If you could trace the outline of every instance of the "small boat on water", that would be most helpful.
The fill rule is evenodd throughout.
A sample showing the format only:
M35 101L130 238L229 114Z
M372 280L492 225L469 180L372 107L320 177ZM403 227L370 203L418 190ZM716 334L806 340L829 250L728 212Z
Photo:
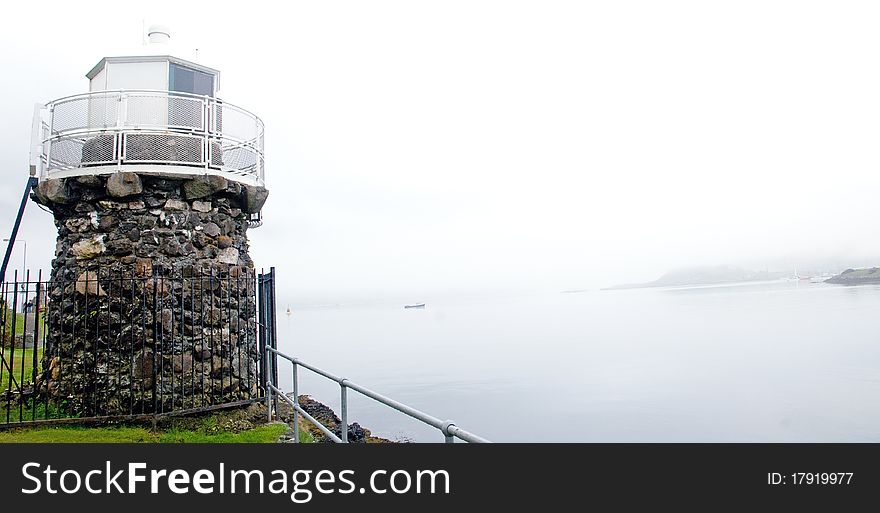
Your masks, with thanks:
M415 304L405 305L404 308L406 309L425 308L425 303L418 303L420 304Z

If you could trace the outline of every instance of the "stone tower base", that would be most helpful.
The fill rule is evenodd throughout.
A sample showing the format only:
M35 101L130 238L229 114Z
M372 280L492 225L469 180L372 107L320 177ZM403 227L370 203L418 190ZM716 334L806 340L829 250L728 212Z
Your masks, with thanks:
M174 178L123 172L105 176L85 176L41 181L33 197L53 211L58 234L45 310L46 344L40 390L72 412L85 416L161 412L254 398L259 394L256 310L256 280L246 237L250 214L260 210L268 194L264 188L244 185L215 176Z

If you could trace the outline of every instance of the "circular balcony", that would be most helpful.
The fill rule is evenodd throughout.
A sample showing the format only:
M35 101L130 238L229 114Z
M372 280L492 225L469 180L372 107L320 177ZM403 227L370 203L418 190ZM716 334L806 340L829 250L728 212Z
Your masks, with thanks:
M251 185L264 185L264 127L260 118L246 110L215 98L168 91L138 90L92 92L63 98L48 103L39 115L40 147L39 166L40 179L109 173L121 170L170 175L214 174Z

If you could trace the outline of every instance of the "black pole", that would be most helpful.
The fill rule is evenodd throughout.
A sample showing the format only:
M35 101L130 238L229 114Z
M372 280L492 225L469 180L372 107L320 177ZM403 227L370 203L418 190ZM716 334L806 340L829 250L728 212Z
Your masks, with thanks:
M17 216L8 243L0 271L0 282L5 281L5 275L15 241L27 202L30 190L37 185L38 181L36 177L30 176L28 180L25 190L24 190Z

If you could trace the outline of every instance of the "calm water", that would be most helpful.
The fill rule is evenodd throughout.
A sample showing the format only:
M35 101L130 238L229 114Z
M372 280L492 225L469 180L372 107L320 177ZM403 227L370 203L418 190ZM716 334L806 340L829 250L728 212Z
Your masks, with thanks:
M429 301L425 310L404 310L400 304L299 308L289 317L279 310L280 347L312 363L441 418L454 419L459 426L496 441L682 442L687 441L880 441L880 286L847 287L793 282L685 289L653 289L550 294L461 301ZM428 441L443 441L436 431L352 392L349 418L383 436ZM299 390L339 410L338 387L303 371ZM289 387L289 366L281 364L281 374Z

